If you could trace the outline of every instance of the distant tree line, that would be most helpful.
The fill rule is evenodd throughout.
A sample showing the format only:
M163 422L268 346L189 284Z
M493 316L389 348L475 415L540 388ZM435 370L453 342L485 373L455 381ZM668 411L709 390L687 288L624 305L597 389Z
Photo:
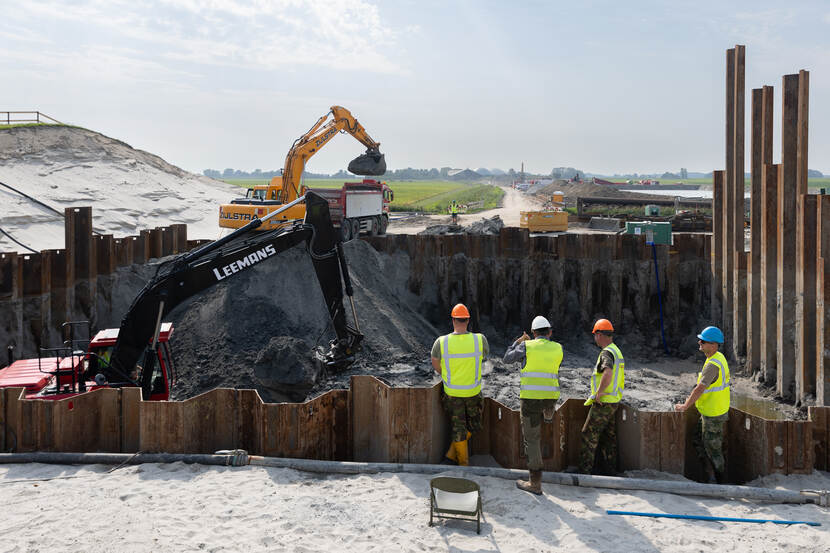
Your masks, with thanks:
M383 178L390 180L434 180L447 179L452 167L447 167L424 169L408 168L387 171ZM217 179L268 179L281 174L282 170L263 171L259 168L252 171L244 171L231 168L227 168L222 171L211 169L206 169L202 172L205 176ZM678 173L667 171L661 174L614 174L613 177L628 178L645 178L682 179L706 177L710 178L713 173L691 173L685 168L681 168ZM594 175L572 167L555 167L549 175L555 179L569 179ZM342 169L334 174L303 172L303 177L312 179L319 178L351 179L356 176ZM512 168L505 172L499 169L490 169L480 168L475 171L483 176L494 176L507 175L513 179L519 174ZM807 177L816 178L824 178L821 171L810 169ZM530 177L531 173L526 173L526 177Z
M383 178L391 180L435 180L446 179L452 168L448 167L425 169L408 168L387 171ZM212 169L206 169L202 172L205 176L217 179L268 179L282 174L282 170L263 171L259 169L252 171L244 171L231 168L227 168L223 171ZM334 174L303 172L304 178L320 178L353 179L355 175L342 169ZM505 173L497 169L488 171L488 175Z
M248 178L255 179L270 179L275 176L282 175L282 169L278 170L262 171L260 168L253 171L243 171L231 168L227 168L223 171L219 171L214 169L207 169L203 170L203 175L216 179L244 179ZM328 178L330 175L313 173L304 171L303 176L309 178Z
M585 172L571 167L556 167L550 172L551 176L555 179L570 179L581 176L585 176Z

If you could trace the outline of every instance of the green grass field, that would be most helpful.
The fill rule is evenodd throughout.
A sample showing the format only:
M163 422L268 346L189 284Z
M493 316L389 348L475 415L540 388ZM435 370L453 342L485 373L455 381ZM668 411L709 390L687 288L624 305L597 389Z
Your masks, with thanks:
M469 185L445 181L387 181L388 186L393 190L394 198L390 208L394 211L412 211L432 213L443 213L453 199L462 204L467 204L478 201L484 201L483 207L468 210L472 213L497 207L504 194L503 190L495 186L487 185ZM306 179L302 182L307 186L313 188L338 188L342 186L344 180L338 179ZM268 179L226 179L225 182L247 188L256 185L267 184Z
M4 124L0 124L0 130L21 127L32 127L55 126L81 128L73 125L68 125L52 123L40 123L34 122L32 123L18 123Z

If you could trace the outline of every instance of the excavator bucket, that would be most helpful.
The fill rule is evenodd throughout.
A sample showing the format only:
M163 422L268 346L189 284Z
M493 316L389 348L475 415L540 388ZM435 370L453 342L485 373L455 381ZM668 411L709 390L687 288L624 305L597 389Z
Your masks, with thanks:
M371 176L380 176L386 173L386 169L385 156L376 149L367 149L366 153L359 156L351 161L348 166L348 170L356 175Z

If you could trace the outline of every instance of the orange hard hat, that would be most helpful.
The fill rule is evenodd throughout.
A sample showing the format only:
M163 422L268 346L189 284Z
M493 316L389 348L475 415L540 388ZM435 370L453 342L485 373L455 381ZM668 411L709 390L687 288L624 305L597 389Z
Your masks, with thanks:
M596 333L599 331L613 332L614 330L613 326L609 320L605 319L600 319L595 322L592 333Z
M470 318L470 314L467 308L464 304L460 303L455 305L451 312L451 318L458 318L463 319Z

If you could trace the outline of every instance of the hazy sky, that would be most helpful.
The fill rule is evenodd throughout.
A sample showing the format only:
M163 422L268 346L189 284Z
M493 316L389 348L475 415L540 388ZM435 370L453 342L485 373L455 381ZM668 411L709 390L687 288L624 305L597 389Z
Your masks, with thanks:
M384 0L169 0L141 2L117 0L0 1L0 65L2 110L39 110L62 121L99 131L194 172L231 167L244 170L280 168L290 144L334 104L348 108L380 143L389 167L520 168L545 174L558 165L602 173L676 170L707 171L724 166L725 50L737 44L746 44L747 115L751 89L766 84L775 86L776 135L779 131L781 75L810 70L810 167L830 174L830 2L686 1L660 2ZM307 164L308 171L331 172L343 168L363 147L346 134L335 139Z

